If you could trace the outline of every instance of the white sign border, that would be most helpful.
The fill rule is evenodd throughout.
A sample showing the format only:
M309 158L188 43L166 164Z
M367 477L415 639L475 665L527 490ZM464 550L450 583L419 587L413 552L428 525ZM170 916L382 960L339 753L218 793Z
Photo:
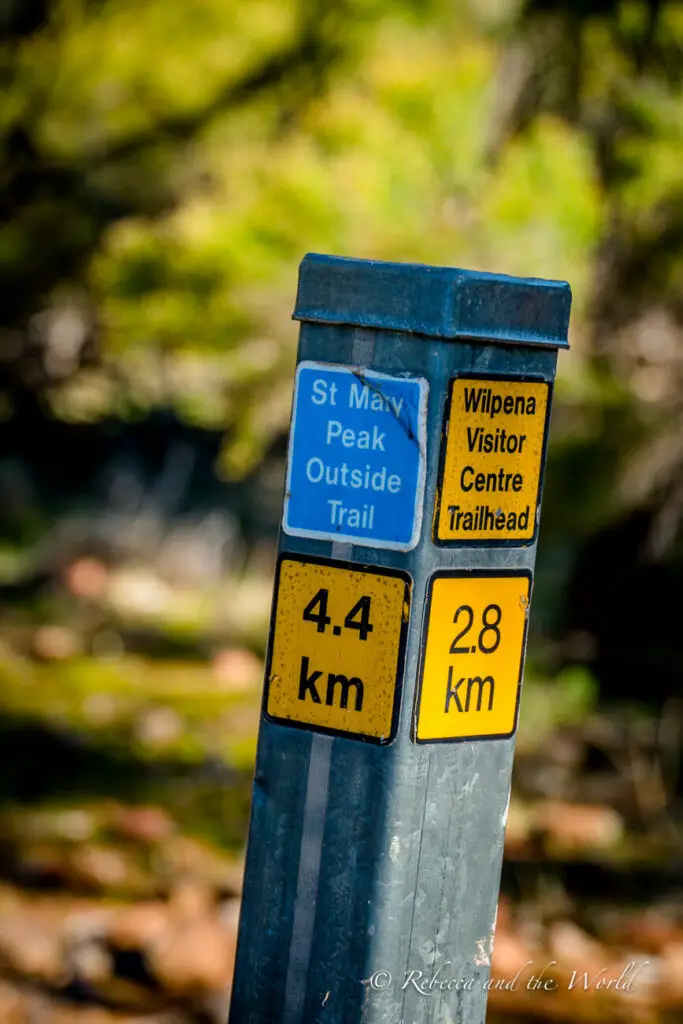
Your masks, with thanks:
M426 446L427 440L427 415L429 383L426 378L407 374L403 376L378 372L362 366L303 360L296 367L294 393L287 456L287 468L282 523L283 530L290 536L328 541L402 552L413 550L419 543L422 527L424 507L427 458ZM417 421L417 440L419 452L419 462L413 521L413 532L408 542L384 541L357 535L319 530L305 530L290 526L287 521L291 491L292 458L299 396L299 376L302 369L318 369L325 372L335 372L371 380L406 381L419 385L419 399Z

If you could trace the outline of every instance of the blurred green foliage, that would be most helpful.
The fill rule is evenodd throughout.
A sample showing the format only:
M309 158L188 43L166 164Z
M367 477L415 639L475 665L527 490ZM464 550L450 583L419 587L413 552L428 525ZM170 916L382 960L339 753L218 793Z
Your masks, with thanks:
M563 365L558 389L567 430L582 448L612 430L599 413L619 390L636 425L661 430L660 392L673 393L662 358L613 350L614 329L637 324L653 310L677 319L683 213L677 173L683 139L680 126L682 15L679 3L487 3L279 0L244 3L200 0L190 7L167 0L5 3L1 54L3 211L0 239L0 278L5 292L2 379L5 411L39 392L59 417L88 419L170 405L191 422L227 428L223 471L231 477L245 474L287 422L294 333L289 321L296 263L306 250L473 266L513 273L568 278L574 287L573 355ZM587 503L592 507L594 478L585 480Z
M246 827L296 346L292 312L298 262L307 250L568 279L574 294L569 353L560 353L515 784L528 800L547 799L613 801L654 833L657 860L674 860L665 811L683 791L680 757L683 642L678 611L683 580L683 99L683 2L677 0L148 0L0 0L0 739L0 876L93 886L74 854L110 844L125 803L162 802L170 813L168 828L208 835L228 850L241 847ZM601 719L599 701L616 698L649 704L647 730ZM596 806L587 817L618 858L632 856L619 822ZM535 856L540 818L523 806L511 839ZM128 894L157 893L166 868L129 884ZM591 849L590 828L575 818L569 849ZM155 859L173 850L162 828L152 844ZM598 770L615 759L619 785ZM45 842L76 821L76 834ZM556 821L573 826L563 804Z
M305 251L460 265L516 274L567 278L575 291L570 354L560 359L539 579L551 620L558 618L561 592L585 539L640 507L651 517L643 549L656 559L678 550L683 499L682 387L683 195L678 174L683 145L680 117L683 75L683 5L672 0L604 0L593 4L556 0L336 0L199 0L190 6L171 0L7 0L0 8L0 169L0 285L3 295L0 334L0 419L26 427L32 414L80 423L137 421L163 408L196 428L223 432L218 471L225 480L242 480L287 431L296 332L290 320L297 263Z
M11 401L22 387L42 390L59 416L92 419L116 409L121 415L168 403L193 422L231 428L223 469L238 476L248 469L287 421L294 332L289 322L296 264L306 250L486 267L518 273L569 277L575 285L579 311L587 300L591 256L606 216L586 138L554 115L543 116L492 163L490 126L497 107L496 71L502 30L516 10L483 12L464 3L341 3L334 5L275 0L245 4L203 0L190 8L163 0L135 3L50 3L45 21L4 48L3 159L9 195L18 193L0 235L0 272L13 295L11 324L29 337L18 348Z

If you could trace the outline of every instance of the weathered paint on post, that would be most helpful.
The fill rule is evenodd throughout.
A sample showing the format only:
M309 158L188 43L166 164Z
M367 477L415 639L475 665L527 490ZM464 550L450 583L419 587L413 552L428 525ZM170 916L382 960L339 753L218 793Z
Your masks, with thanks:
M302 262L295 317L301 321L298 362L352 371L363 416L355 421L337 404L323 420L322 433L310 448L291 441L288 480L304 479L320 509L311 520L303 506L282 529L256 773L230 1024L450 1024L482 1024L485 1013L535 551L550 400L558 348L566 347L570 294L567 284L429 267L311 256ZM310 383L310 397L340 398L330 387L338 379L322 371ZM415 395L401 442L393 432L403 414L390 404ZM399 460L389 439L414 447L415 459ZM397 495L413 510L392 523ZM423 475L424 494L402 490ZM291 461L301 449L305 460L293 469ZM386 390L375 373L394 379Z

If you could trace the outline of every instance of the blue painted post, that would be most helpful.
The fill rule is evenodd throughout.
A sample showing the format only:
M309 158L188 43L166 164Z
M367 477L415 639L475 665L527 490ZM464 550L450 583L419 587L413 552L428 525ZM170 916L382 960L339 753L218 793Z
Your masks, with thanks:
M235 1024L435 1024L484 1021L535 556L552 389L558 348L566 348L571 293L567 284L432 267L308 255L301 264L295 317L301 325L287 471L230 1023Z

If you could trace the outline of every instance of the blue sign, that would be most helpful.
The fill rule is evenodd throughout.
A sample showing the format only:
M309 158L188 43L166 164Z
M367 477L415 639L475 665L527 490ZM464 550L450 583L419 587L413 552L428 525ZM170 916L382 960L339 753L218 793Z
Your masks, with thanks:
M425 478L427 383L423 378L390 376L371 371L302 361L297 369L289 449L283 528L292 535L406 551L416 546L420 537Z

